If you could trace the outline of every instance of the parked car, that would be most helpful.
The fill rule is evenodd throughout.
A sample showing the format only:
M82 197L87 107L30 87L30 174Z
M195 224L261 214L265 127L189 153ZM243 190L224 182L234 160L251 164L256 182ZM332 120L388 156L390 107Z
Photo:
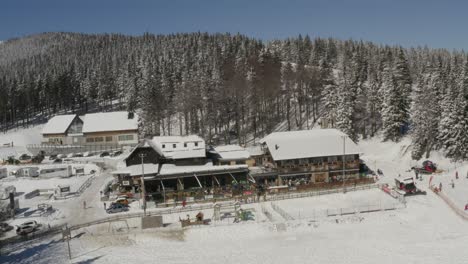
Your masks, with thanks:
M52 162L55 163L61 163L64 161L62 159L58 158L57 158Z
M35 231L39 228L39 224L35 221L29 221L17 226L16 233L19 235L26 235Z
M59 154L58 153L57 158L62 159L66 158L68 156L64 154Z
M101 153L100 156L101 157L111 156L110 155L110 153L106 151L105 151Z
M49 156L49 160L53 160L57 159L57 155L55 154Z
M32 159L32 156L31 156L27 154L22 154L19 158L20 161L28 161Z
M123 152L119 150L120 151L115 151L110 155L113 157L115 157L121 155Z
M75 153L69 153L67 156L67 158L71 158L75 157Z
M77 153L76 152L75 157L83 157L83 154L81 153Z
M110 214L113 213L125 212L129 210L127 206L118 203L114 203L105 211Z
M83 155L85 157L90 157L95 155L91 152L84 152Z

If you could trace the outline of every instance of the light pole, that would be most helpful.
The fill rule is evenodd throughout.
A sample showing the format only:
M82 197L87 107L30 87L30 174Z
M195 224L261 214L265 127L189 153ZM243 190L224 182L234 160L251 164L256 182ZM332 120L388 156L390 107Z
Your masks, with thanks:
M342 174L343 182L343 193L346 193L345 182L345 145L346 135L341 136L343 137L343 151L342 170L343 176Z
M140 153L139 156L141 159L142 168L141 185L141 190L143 201L144 216L146 216L146 193L144 179L144 157L146 157L146 154L142 153Z

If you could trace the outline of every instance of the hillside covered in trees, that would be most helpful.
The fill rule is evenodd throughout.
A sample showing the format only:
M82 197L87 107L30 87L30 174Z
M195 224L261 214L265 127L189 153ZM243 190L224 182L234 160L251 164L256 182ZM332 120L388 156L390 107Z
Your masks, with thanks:
M276 129L310 129L319 122L324 122L343 131L356 141L382 133L384 140L398 141L407 133L413 138L413 158L420 158L436 149L445 151L448 156L455 159L468 159L468 56L463 52L417 48L406 49L396 46L385 46L359 41L299 37L272 41L267 43L241 35L194 33L189 34L128 36L115 34L44 33L23 38L9 40L0 44L0 122L3 129L28 123L38 116L50 116L56 113L71 112L80 114L90 111L123 109L140 112L143 136L196 133L204 137L208 142L245 143L259 138Z

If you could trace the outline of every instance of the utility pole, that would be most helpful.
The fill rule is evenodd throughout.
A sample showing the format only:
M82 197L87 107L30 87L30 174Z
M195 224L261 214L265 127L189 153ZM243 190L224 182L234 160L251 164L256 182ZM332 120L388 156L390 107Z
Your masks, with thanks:
M142 195L143 203L144 216L146 216L146 193L144 179L144 157L146 157L146 154L142 153L140 153L139 156L141 159L142 168L141 185L141 191Z
M341 136L343 137L343 151L342 170L343 176L342 174L343 182L343 193L346 193L345 182L345 145L346 135Z

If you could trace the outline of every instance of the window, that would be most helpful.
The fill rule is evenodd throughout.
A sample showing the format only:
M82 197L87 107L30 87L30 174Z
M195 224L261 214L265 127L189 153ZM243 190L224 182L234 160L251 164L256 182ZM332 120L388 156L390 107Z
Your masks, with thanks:
M134 135L119 135L118 137L118 141L129 141L134 139Z
M198 147L198 142L193 143L195 144L195 147Z
M175 149L176 148L176 144L173 144L173 148Z
M162 148L164 149L165 148L165 144L162 144Z
M103 142L104 141L103 137L96 137L95 140L95 142Z
M86 138L86 142L89 143L95 142L94 139L95 138Z
M185 141L184 143L184 147L187 147L187 143Z
M112 140L112 136L106 136L105 141L107 142L111 142Z

